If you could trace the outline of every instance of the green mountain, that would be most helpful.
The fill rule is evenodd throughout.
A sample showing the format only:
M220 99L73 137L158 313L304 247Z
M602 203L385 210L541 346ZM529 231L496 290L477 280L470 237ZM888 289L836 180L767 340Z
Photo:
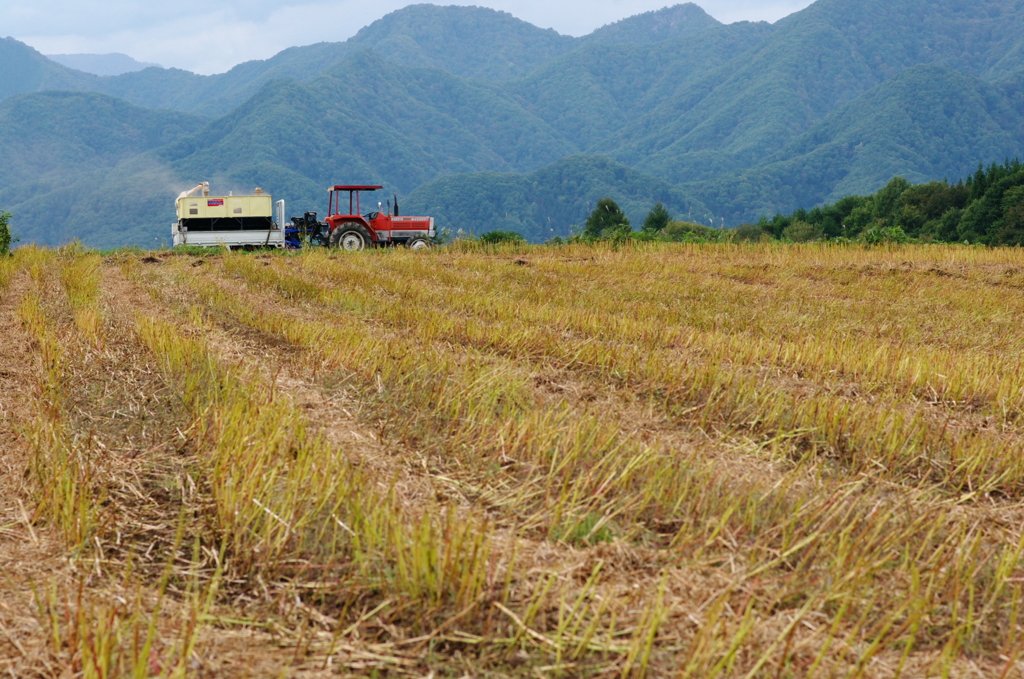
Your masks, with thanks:
M994 84L944 66L923 64L907 70L837 110L761 164L691 187L718 214L729 214L736 220L755 221L760 215L790 211L851 195L870 194L897 175L914 182L925 182L936 178L969 176L980 159L1024 157L1024 107L1020 106L1024 69L1014 78Z
M100 77L68 69L10 38L0 43L0 97L43 89L78 89L96 91L119 97L141 106L172 109L214 116L228 113L254 95L265 84L281 77L307 82L356 53L370 50L393 62L409 66L434 67L462 77L502 80L521 74L551 58L572 50L578 43L577 39L533 26L506 13L479 7L413 5L392 13L366 27L346 42L324 43L287 49L269 59L245 62L220 75L202 76L178 69L149 68L116 76ZM348 77L357 81L365 75L353 71Z
M439 226L455 233L482 233L493 230L517 231L534 242L570 235L573 228L582 226L598 200L611 195L637 228L653 205L660 201L679 218L704 221L710 216L702 203L664 181L645 175L609 159L595 156L572 156L528 174L515 174L488 172L445 177L421 186L404 202L403 209L412 214L429 214L435 217Z
M173 180L166 168L145 161L147 152L172 143L204 127L206 120L189 114L140 108L109 96L87 92L45 92L20 95L0 102L0 144L5 162L0 164L0 206L14 214L13 226L25 241L58 244L77 237L86 242L113 245L129 242L153 244L156 222L136 217L142 205L167 205L168 195L174 196ZM169 223L173 216L160 220Z
M636 44L653 43L679 37L696 35L722 24L692 2L645 13L624 19L605 26L580 39L583 42L594 42L604 44Z
M347 41L290 48L269 59L240 64L226 73L212 76L192 76L188 87L183 86L181 72L171 75L145 72L120 76L122 82L105 84L105 91L148 106L171 108L211 115L226 114L256 94L264 84L281 77L308 82L330 69L334 69L348 57L368 50L391 62L411 67L433 67L461 77L503 81L574 48L575 39L535 27L506 13L479 7L414 5L391 13L361 30ZM354 84L371 76L357 71L350 71L344 76ZM390 105L386 96L363 104L379 108ZM166 92L167 85L178 87L175 93Z
M16 87L5 88L0 74L0 99L18 93L47 89L79 89L102 92L149 108L166 108L213 116L224 115L247 100L269 81L281 78L309 81L357 52L371 51L392 62L408 66L437 68L461 77L502 81L525 75L529 71L590 41L607 44L655 41L692 34L719 24L695 5L690 3L625 19L579 39L538 28L507 13L479 7L412 5L391 13L363 29L347 41L289 48L269 59L245 62L220 75L202 76L178 69L149 68L115 76L99 77L61 67L29 47L11 39L6 52L0 44L0 63L30 74L38 71L39 76L20 76ZM351 73L352 80L364 77L358 73ZM27 71L21 63L33 65Z
M505 87L524 107L544 120L581 150L589 149L695 83L701 81L707 72L717 69L759 44L773 31L770 25L743 22L727 26L715 26L697 36L680 37L656 43L629 45L586 44L570 53L550 61L524 77L507 83Z
M496 81L505 80L525 73L548 60L570 51L577 43L573 37L560 35L552 29L544 30L518 19L507 13L476 6L465 7L419 4L395 11L361 30L345 44L349 52L371 50L386 59L402 65L436 68L458 76Z
M778 23L775 31L757 46L733 59L638 118L591 149L674 182L691 182L754 166L808 130L831 112L916 64L935 63L991 80L1008 69L1007 56L1017 48L1024 33L1024 7L1016 0L990 0L968 3L952 0L821 0Z
M124 160L175 141L200 129L207 120L189 114L140 108L118 99L90 92L44 92L21 95L0 102L0 146L4 151L4 162L0 164L0 186L7 187L49 175L71 176L85 169L111 167Z
M54 166L66 166L67 172L41 173L34 185L13 184L0 192L0 203L16 214L14 227L28 239L59 243L64 233L52 230L45 208L22 209L41 195L61 198L64 214L74 212L75 235L90 245L114 245L135 232L148 234L140 242L151 243L174 218L172 203L175 193L204 179L212 182L216 191L248 191L258 185L296 205L296 210L323 209L324 186L344 181L379 182L401 195L439 176L476 171L531 171L573 153L576 149L493 84L458 78L439 70L404 68L368 52L352 56L333 69L308 83L274 80L241 107L190 134L176 137L125 156L103 147L93 150L123 163L112 173L80 173L74 165L55 159ZM147 199L119 209L125 216L120 224L110 223L96 197L110 183L127 183ZM73 138L87 133L65 122L43 125L38 134L51 146L61 143L63 126ZM74 114L62 103L55 101L45 115L57 121L69 116L99 120L99 114L89 108ZM67 95L33 94L10 101L10 106L25 106L27 100L74 96L91 97L98 101L116 101L102 95ZM155 116L176 116L194 123L189 131L197 130L196 117L163 111L149 111ZM365 101L387 97L392 105L383 109L365 107ZM104 120L95 129L117 130L114 121ZM353 83L348 76L355 71L365 76ZM126 110L143 110L121 102ZM165 193L153 195L153 186Z
M298 172L321 187L350 178L368 182L383 182L403 193L440 175L484 170L505 171L530 171L572 153L576 150L541 120L524 109L510 96L491 84L459 78L440 70L403 67L380 58L374 52L358 53L309 83L281 80L272 82L240 108L215 121L198 134L160 150L158 154L195 176L222 175L248 184L257 179L255 168L270 166ZM388 100L387 107L366 106L366 101ZM350 73L359 72L362 77L353 82Z

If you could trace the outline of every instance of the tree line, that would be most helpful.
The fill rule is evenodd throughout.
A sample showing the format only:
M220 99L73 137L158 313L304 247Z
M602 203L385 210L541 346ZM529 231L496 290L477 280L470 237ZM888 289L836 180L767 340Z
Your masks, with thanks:
M845 197L835 203L808 210L800 209L789 215L778 214L771 218L763 217L756 223L736 229L766 235L770 238L803 241L817 240L908 241L981 244L995 246L1024 245L1024 165L1018 160L978 168L973 175L954 183L945 180L915 185L900 177L895 178L874 195Z
M979 168L974 174L953 184L946 180L914 185L901 177L896 177L874 195L844 197L837 202L810 209L799 209L789 215L779 214L730 229L717 229L705 225L674 219L663 203L656 203L637 232L612 197L600 199L583 227L567 240L574 242L627 239L684 242L720 242L755 241L810 242L817 241L877 243L890 242L960 243L996 246L1024 246L1024 164L1019 160L1008 161ZM511 239L512 233L493 236L494 240Z

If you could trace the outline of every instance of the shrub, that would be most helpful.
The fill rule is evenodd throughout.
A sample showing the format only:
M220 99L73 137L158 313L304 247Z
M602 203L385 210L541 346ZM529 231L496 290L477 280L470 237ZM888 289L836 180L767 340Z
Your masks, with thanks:
M661 233L660 240L676 242L709 242L723 240L724 231L692 222L671 221Z
M511 231L494 230L483 234L479 238L480 242L490 244L494 244L510 242L525 242L525 238L517 232Z
M734 241L743 242L765 242L770 240L771 236L765 229L758 225L746 223L736 227L732 232L732 237Z
M808 242L822 239L823 234L819 226L804 221L796 220L784 229L782 233L782 238L795 242Z
M867 244L872 245L887 243L907 243L910 239L900 226L887 227L880 222L862 233L860 239Z

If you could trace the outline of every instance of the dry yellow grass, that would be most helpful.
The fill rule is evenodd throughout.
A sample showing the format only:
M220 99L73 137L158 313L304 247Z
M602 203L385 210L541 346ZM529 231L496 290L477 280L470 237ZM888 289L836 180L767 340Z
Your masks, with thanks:
M352 673L452 676L911 677L1023 675L1024 527L1024 370L1024 252L947 247L707 246L643 245L634 247L452 248L441 251L149 257L25 249L0 265L0 295L38 356L35 393L21 424L32 478L35 528L63 539L76 577L39 579L37 599L40 640L20 662L45 676L63 663L80 676L313 676Z

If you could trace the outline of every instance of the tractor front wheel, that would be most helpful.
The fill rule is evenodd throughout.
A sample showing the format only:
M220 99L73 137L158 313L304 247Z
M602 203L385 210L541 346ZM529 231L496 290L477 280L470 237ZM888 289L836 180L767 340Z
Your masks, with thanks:
M349 223L340 225L331 233L329 241L331 247L353 252L365 249L369 240L363 229L358 225Z
M406 247L411 250L425 250L430 248L430 242L424 238L420 237L416 237L411 239L406 243Z

